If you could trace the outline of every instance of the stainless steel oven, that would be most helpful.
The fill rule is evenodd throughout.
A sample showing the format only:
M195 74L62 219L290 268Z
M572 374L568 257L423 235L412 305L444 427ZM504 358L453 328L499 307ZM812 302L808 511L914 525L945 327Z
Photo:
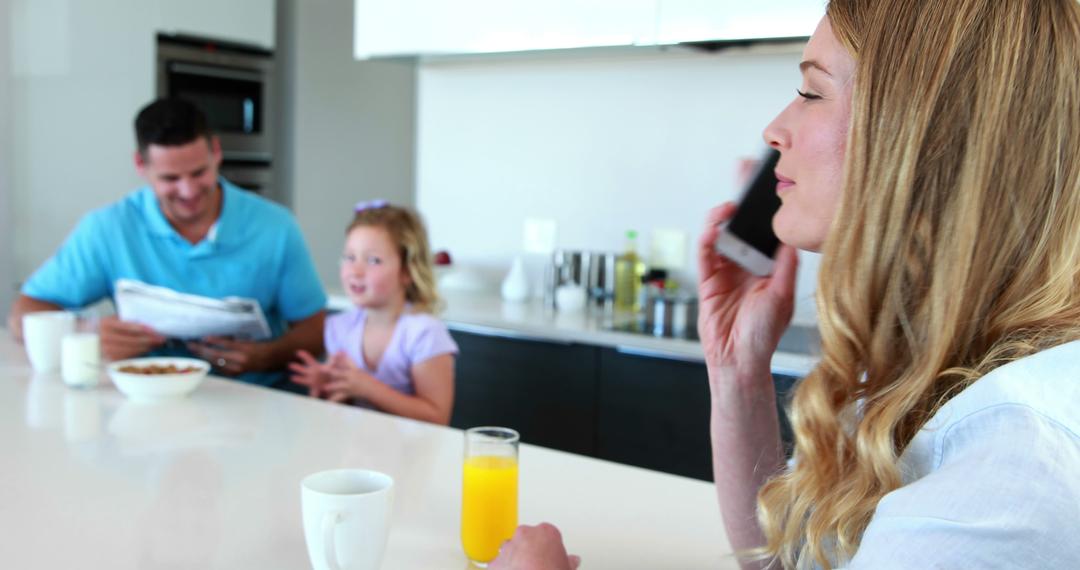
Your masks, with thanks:
M273 195L271 189L274 183L274 113L273 88L274 62L273 53L262 48L180 35L159 34L157 45L157 95L180 97L193 102L206 114L210 127L220 139L223 152L222 175L238 185L262 194Z
M158 77L157 89L159 96L175 96L191 100L205 112L211 127L220 138L227 159L272 161L273 147L272 119L274 111L272 97L273 53L260 48L199 39L188 36L174 36L159 34L157 55Z
M245 189L275 198L273 190L274 182L273 170L270 164L260 161L226 160L222 163L219 173L231 182Z

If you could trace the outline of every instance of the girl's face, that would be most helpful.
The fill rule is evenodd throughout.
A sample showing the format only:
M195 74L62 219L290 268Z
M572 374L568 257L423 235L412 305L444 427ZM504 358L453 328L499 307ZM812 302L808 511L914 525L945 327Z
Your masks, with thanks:
M776 190L783 204L773 219L773 229L783 242L804 250L820 251L839 204L846 144L851 112L852 81L855 68L854 60L834 36L828 18L823 18L805 49L800 67L803 79L799 95L768 125L763 134L767 143L782 153L776 171L779 182Z
M343 288L353 303L358 306L366 308L381 308L404 302L409 278L403 267L399 249L384 228L373 226L360 226L351 230L347 236L340 266L340 275Z

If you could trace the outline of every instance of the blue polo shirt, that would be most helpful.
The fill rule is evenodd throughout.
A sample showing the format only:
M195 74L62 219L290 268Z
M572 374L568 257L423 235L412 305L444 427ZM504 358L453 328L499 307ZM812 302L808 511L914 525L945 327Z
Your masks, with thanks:
M115 282L123 277L187 293L217 298L236 296L257 299L276 338L283 333L286 322L304 320L324 308L327 300L298 225L287 209L221 179L223 202L220 217L205 239L196 244L189 243L167 221L150 186L144 186L117 202L86 214L56 253L33 274L22 287L22 294L67 308L80 308L114 295ZM275 373L247 373L238 379L267 386L284 379L284 371Z

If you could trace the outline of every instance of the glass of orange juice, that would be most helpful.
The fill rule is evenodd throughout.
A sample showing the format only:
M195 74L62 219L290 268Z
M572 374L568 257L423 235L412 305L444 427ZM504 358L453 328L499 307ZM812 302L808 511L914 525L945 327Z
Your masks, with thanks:
M518 452L519 434L511 429L499 427L477 427L466 430L463 475L462 512L461 533L463 548L468 558L477 566L484 567L496 557L503 542L511 538L517 525L518 515Z

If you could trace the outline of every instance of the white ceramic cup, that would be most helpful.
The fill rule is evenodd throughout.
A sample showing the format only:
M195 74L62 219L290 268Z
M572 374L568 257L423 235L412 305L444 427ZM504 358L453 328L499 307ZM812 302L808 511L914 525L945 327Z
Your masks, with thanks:
M72 386L83 387L97 386L99 380L100 370L100 343L99 336L95 333L74 333L63 336L61 347L61 375L65 383Z
M303 522L310 561L314 570L377 570L380 566L388 534L393 501L393 478L377 471L357 469L340 469L316 473L305 477L301 483Z
M64 336L75 331L76 321L76 314L64 311L45 311L29 313L23 316L23 340L25 348L33 369L38 372L54 372L59 368L61 360L61 343Z

